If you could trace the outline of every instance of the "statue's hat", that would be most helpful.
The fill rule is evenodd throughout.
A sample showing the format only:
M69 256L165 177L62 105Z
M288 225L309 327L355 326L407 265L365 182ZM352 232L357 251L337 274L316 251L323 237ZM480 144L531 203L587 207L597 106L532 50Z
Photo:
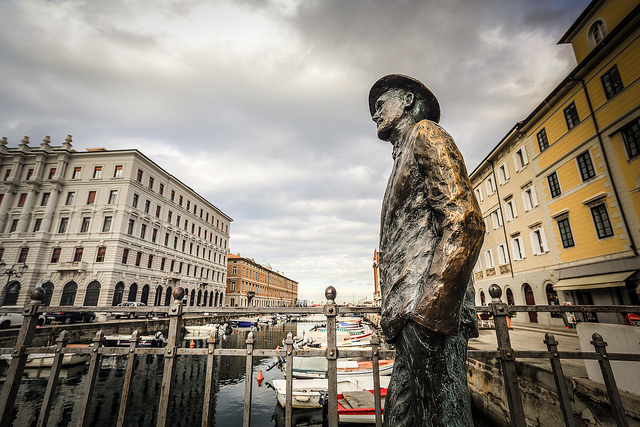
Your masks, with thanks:
M422 116L418 119L427 119L432 121L438 123L440 119L440 106L434 94L422 83L416 79L405 75L397 74L392 74L380 78L371 88L369 94L369 106L372 117L375 112L375 104L379 97L390 89L402 89L413 93L422 106Z

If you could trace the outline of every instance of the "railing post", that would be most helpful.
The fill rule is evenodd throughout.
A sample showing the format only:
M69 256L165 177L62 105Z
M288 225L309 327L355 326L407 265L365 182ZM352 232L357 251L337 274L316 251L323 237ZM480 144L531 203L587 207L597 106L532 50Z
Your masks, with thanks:
M337 363L338 355L336 331L336 318L338 314L338 309L335 300L337 294L336 289L332 286L328 286L325 291L325 295L327 302L324 308L324 313L327 318L327 342L326 355L327 361L328 399L328 427L338 427L338 413L337 390Z
M0 426L6 426L11 425L11 421L12 413L20 384L28 356L25 351L26 347L30 345L33 339L38 319L38 309L44 295L44 290L40 287L36 287L31 293L31 302L23 308L23 312L24 320L12 352L12 357L0 398Z
M182 302L185 292L183 287L177 287L173 293L173 299L169 313L169 318L170 316L167 344L165 348L164 361L164 367L159 407L157 418L157 427L164 427L170 425L171 407L171 400L173 397L173 389L175 385L177 346L180 341L180 336L182 320Z
M547 346L548 350L552 355L550 362L551 364L557 391L559 397L564 420L565 426L570 427L575 427L575 420L573 414L572 407L567 386L565 380L562 367L557 348L558 343L552 333L546 332L544 342Z
M136 357L135 350L137 348L140 339L137 330L135 330L130 339L130 346L124 382L117 423L117 427L121 427L125 425L126 415L128 410L129 402L132 386L132 380Z
M246 341L247 349L246 363L245 380L244 408L243 419L243 427L250 427L251 421L251 404L252 390L253 358L254 336L252 331L248 333Z
M85 381L84 389L81 406L80 417L78 424L79 427L84 427L89 425L89 413L92 396L95 388L95 384L100 367L101 357L99 350L104 340L104 335L102 329L96 333L96 334L93 340L93 347L91 353L89 364L89 367Z
M210 422L210 416L211 404L215 390L215 380L214 376L215 364L215 355L214 353L216 345L218 341L218 330L216 329L207 340L208 346L208 351L206 369L205 392L203 406L202 427L208 427Z
M594 346L595 350L600 356L598 360L601 370L603 378L610 400L614 415L617 427L627 427L628 423L626 418L624 409L611 366L611 363L608 357L606 349L607 344L599 333L593 333L591 344Z
M516 369L514 352L511 346L509 332L507 325L506 317L508 313L507 305L501 301L502 289L496 284L491 284L488 290L493 299L491 304L494 320L498 349L504 382L507 399L509 407L510 423L512 427L525 427L526 423Z
M69 334L66 330L61 332L56 341L56 350L45 392L43 401L37 423L37 427L45 427L47 424L56 389L64 355L61 350L67 345L69 338Z
M382 427L382 417L381 398L380 385L379 362L379 347L380 341L378 336L376 332L374 332L370 340L372 351L373 382L374 386L375 421L377 427Z
M286 388L285 427L292 427L292 420L293 378L293 340L292 333L289 332L285 341L286 351L286 370L285 374Z

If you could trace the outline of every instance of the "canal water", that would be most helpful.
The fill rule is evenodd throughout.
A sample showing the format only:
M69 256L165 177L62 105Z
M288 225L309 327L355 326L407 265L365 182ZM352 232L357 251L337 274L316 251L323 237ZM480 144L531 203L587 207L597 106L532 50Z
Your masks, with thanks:
M206 356L179 356L178 361L170 426L192 426L201 424L204 387L206 372ZM212 421L218 426L233 426L242 425L244 398L245 357L217 356L215 367L215 393L213 401ZM133 381L127 425L140 427L155 426L163 372L163 356L144 355L137 357ZM91 404L90 426L112 427L117 417L127 361L126 357L111 357L103 359ZM270 380L283 378L282 372L277 368L266 370L274 362L274 357L254 357L254 364L251 426L284 426L284 410L277 404L275 391L269 386ZM89 365L67 367L62 370L48 425L59 427L77 425L84 380ZM14 410L13 427L35 426L45 392L49 369L26 369ZM295 334L309 329L314 324L289 322L254 329L255 348L273 349L282 343L288 332ZM225 348L244 348L249 329L241 329L221 339L220 345ZM296 413L294 425L320 425L323 414L319 411ZM265 378L260 388L255 378L261 369ZM198 347L206 347L206 340L193 340ZM5 382L6 364L0 378L0 386ZM189 337L183 341L182 346L189 346L192 341Z

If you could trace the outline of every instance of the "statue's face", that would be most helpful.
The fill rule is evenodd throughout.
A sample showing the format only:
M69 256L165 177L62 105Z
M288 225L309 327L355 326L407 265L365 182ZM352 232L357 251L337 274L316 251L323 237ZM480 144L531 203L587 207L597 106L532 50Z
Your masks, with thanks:
M396 130L401 121L406 114L406 93L400 90L394 89L386 92L379 97L375 104L376 111L371 119L377 124L377 129L378 137L382 140L389 140L389 137L394 130Z

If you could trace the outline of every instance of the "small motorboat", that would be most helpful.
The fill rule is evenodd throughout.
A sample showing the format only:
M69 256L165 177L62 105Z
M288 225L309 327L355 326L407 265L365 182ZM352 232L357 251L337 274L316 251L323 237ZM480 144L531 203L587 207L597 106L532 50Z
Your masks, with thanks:
M247 328L255 326L258 326L258 318L252 318L244 317L246 318L231 319L232 324L234 324L236 328L237 327L242 328Z
M374 388L366 390L358 390L342 392L338 391L338 418L339 422L344 423L371 424L375 424L375 405ZM380 393L382 414L384 412L384 406L388 385L383 388L381 383Z
M302 379L317 378L326 378L327 370L327 359L323 357L293 357L293 377ZM337 362L337 373L338 377L373 377L373 366L372 361L359 361L347 359L339 359ZM379 374L382 376L390 376L393 370L394 360L388 360L384 359L379 361Z
M55 355L52 353L34 353L28 355L27 361L24 368L35 368L52 367ZM90 355L88 353L74 354L70 353L64 355L62 362L62 366L70 366L84 363L89 359ZM84 347L89 347L89 344L70 344L65 348ZM12 357L10 354L2 354L0 359L10 361ZM50 347L55 349L55 346Z
M185 326L186 331L194 335L205 335L209 336L210 335L217 330L219 334L224 334L228 332L229 327L226 323L222 325L216 323L216 324L195 325L191 325Z
M313 379L297 380L293 379L292 402L292 407L299 409L303 408L308 409L317 408L321 408L321 396L327 393L328 387L328 379ZM345 378L338 378L338 393L341 394L362 391L373 390L373 377L361 378L343 377ZM273 380L272 385L276 391L279 404L284 407L286 403L286 380ZM380 377L380 383L381 393L388 388L390 377Z
M165 346L167 341L163 336L162 332L158 331L154 336L141 336L137 347L147 347L156 348ZM105 336L104 347L129 347L131 343L130 340L132 335L115 334L117 335L113 335Z

